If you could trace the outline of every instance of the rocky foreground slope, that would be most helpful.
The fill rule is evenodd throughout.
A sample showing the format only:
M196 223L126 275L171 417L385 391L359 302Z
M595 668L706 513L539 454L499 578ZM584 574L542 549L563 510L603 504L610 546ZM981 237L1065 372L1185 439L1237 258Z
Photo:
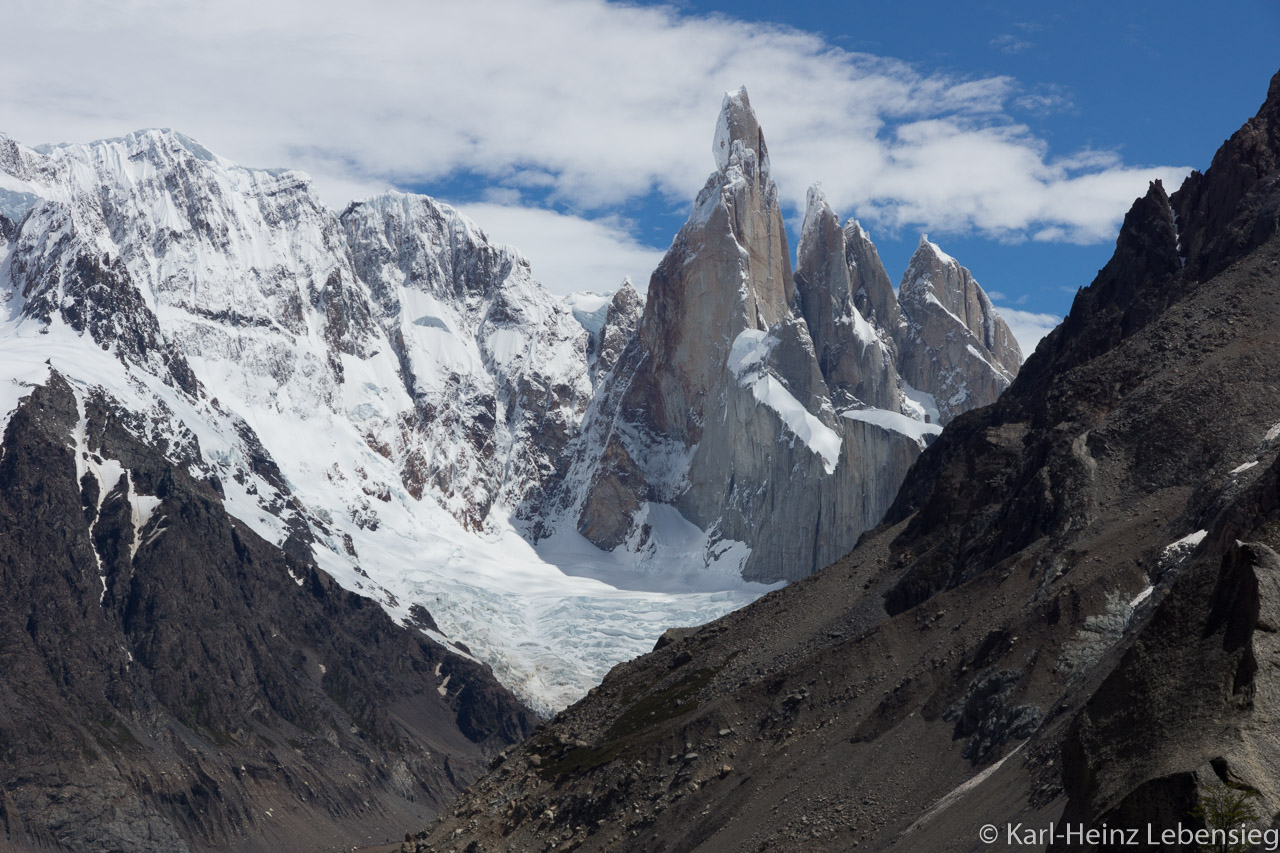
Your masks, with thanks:
M984 850L980 827L998 826L1000 849L1133 849L1049 839L1025 846L1005 843L1005 825L1160 828L1205 825L1194 809L1230 784L1248 790L1264 827L1280 813L1275 639L1280 611L1280 73L1261 110L1170 198L1157 182L1128 212L1113 257L994 405L956 418L917 462L885 520L843 560L706 626L667 633L650 655L616 667L600 686L512 751L406 851L644 850Z

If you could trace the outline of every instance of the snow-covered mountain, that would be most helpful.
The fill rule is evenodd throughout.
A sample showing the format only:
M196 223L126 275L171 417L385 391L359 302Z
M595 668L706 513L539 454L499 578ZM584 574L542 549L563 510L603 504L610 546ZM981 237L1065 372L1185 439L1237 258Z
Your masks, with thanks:
M898 300L868 238L853 222L843 228L818 191L811 195L794 276L763 135L744 91L726 98L715 137L715 169L643 297L627 281L615 294L558 299L542 287L517 249L495 244L468 218L428 197L389 193L331 212L299 171L243 169L177 132L150 130L90 144L29 148L0 135L0 427L32 387L65 376L79 401L104 399L133 434L218 491L228 512L287 553L307 556L350 590L375 598L393 617L493 666L499 678L540 711L577 699L614 664L647 650L669 626L705 622L762 594L768 582L805 575L844 553L883 513L916 455L947 418L993 399L1017 368L1017 347L968 272L941 255L912 264ZM80 472L110 489L101 462ZM156 498L128 486L139 508Z
M495 245L468 219L429 198L392 193L352 205L339 215L322 206L302 173L245 169L218 157L180 133L152 130L94 143L32 149L0 137L0 299L4 306L0 413L6 420L22 396L57 370L82 396L106 395L137 433L222 491L227 510L272 543L307 552L346 587L377 599L399 620L412 622L418 605L433 614L440 641L459 640L536 708L551 710L579 696L616 662L642 652L670 625L702 621L741 605L761 592L737 583L676 591L626 589L585 575L621 573L627 561L598 551L569 532L532 547L520 533L536 524L540 496L564 474L565 452L591 396L587 336L566 305L532 279L527 261L511 247ZM634 327L638 297L614 297L609 347Z

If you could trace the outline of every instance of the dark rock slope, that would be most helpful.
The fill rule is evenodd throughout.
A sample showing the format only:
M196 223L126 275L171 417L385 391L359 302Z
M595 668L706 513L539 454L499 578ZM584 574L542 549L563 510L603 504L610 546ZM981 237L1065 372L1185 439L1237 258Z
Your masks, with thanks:
M0 445L0 758L0 848L12 850L138 851L347 849L431 816L477 775L490 755L527 733L531 719L487 669L391 622L379 604L344 590L317 568L268 544L223 511L219 482L193 479L177 460L194 436L163 436L155 449L136 438L148 429L100 394L80 393L56 373L13 414ZM107 494L99 494L99 478L76 470L117 461L123 471ZM442 698L438 686L444 678L466 685Z
M1280 759L1274 723L1280 707L1275 671L1280 607L1280 417L1280 84L1277 74L1263 108L1172 198L1156 183L1127 215L1112 260L1077 298L1065 323L1044 340L996 405L959 416L920 458L884 522L838 563L703 628L669 632L650 655L616 667L597 690L535 733L406 850L829 850L1144 849L1082 845L1068 838L1009 845L1004 825L1162 828L1203 825L1194 808L1230 784L1248 787L1263 826L1280 812ZM990 849L978 836L985 823L999 827L999 843Z

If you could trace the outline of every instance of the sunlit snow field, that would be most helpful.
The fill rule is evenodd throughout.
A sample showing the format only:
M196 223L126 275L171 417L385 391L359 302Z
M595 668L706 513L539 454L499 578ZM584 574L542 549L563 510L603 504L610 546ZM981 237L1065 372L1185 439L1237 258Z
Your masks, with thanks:
M596 684L613 665L648 651L667 627L701 624L746 604L774 587L744 582L735 572L703 568L706 536L669 507L650 505L648 520L657 552L637 568L635 555L603 552L574 532L562 532L534 547L505 522L482 534L468 531L431 499L415 500L399 488L392 488L392 501L376 504L380 525L372 531L322 508L348 505L353 486L331 476L335 463L341 471L388 464L368 451L352 458L352 448L365 448L349 423L325 411L308 420L275 412L271 418L248 416L303 505L321 510L336 537L313 548L317 563L347 587L376 598L396 619L404 620L415 603L427 608L444 634L437 640L459 640L525 701L544 715L571 703ZM5 424L20 400L49 379L50 366L68 379L81 400L94 388L101 388L132 410L156 414L160 403L196 435L208 469L222 473L228 511L269 541L282 542L286 527L229 474L241 451L226 419L206 406L195 407L181 394L142 371L129 368L65 326L15 321L16 305L5 306L9 318L0 328L0 425ZM351 559L335 538L343 532L352 537L359 559ZM738 558L720 562L737 567Z

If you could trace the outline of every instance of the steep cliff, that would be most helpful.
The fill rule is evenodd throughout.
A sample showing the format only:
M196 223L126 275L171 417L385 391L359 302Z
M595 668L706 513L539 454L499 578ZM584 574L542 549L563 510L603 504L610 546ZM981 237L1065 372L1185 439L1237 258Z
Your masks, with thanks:
M989 299L968 270L922 235L917 249L910 260L898 292L902 321L896 329L900 372L905 383L931 396L940 423L946 424L964 411L993 402L1012 380L1022 361L1022 353L1008 326L996 312Z
M673 538L701 540L702 562L718 572L763 581L801 578L842 555L883 515L912 461L938 429L901 381L898 368L899 339L950 377L976 375L968 328L931 335L936 352L904 317L873 245L855 222L843 227L817 187L810 192L794 277L764 137L744 89L726 96L712 145L717 166L651 281L641 323L583 420L582 436L558 503L582 535L603 549L640 552L657 561ZM989 313L973 321L990 325L1008 366L1000 376L1005 384L1018 365L1016 345L971 276L966 297ZM973 392L947 406L947 415L993 401L1004 385L974 380ZM921 376L922 400L933 390L952 392L945 380ZM675 508L680 537L653 519Z

